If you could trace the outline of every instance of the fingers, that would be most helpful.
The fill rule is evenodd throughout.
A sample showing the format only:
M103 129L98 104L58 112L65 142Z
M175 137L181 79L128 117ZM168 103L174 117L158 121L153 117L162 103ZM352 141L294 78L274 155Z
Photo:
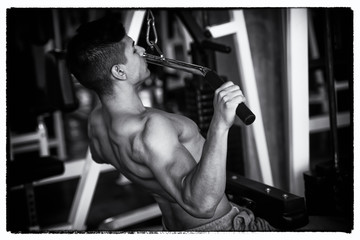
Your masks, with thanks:
M229 81L229 82L224 83L221 87L216 90L215 93L218 98L218 100L221 100L226 103L234 103L232 102L239 104L242 102L246 102L244 101L246 100L243 94L238 85L236 85L232 82Z
M237 104L237 105L241 103L241 102L245 102L245 97L241 94L230 94L226 96L223 99L224 103L227 104Z
M228 81L223 84L217 89L216 89L215 93L217 93L229 87L234 85L234 83L230 81Z
M232 82L227 82L222 85L215 91L214 102L214 119L220 124L227 128L231 127L234 121L237 107L242 102L246 100L243 94L238 85L236 85Z

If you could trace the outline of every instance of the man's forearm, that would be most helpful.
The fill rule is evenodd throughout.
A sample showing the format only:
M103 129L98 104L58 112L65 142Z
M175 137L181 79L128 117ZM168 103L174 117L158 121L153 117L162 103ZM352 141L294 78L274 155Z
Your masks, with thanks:
M228 128L221 127L214 118L210 126L207 136L207 140L205 141L201 159L193 171L189 174L185 180L185 192L191 201L197 204L204 209L214 209L222 198L225 190L226 182L226 158L227 152Z

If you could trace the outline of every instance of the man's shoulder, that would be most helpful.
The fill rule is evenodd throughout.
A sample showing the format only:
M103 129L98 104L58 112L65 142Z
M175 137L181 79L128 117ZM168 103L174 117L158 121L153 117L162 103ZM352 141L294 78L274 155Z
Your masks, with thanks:
M173 122L172 124L171 120L164 115L159 113L150 113L146 118L144 122L143 130L142 135L145 137L152 137L160 135L160 136L164 133L168 131L173 131L174 129Z
M143 143L146 146L151 147L154 145L159 144L162 142L166 142L173 138L174 136L177 137L176 131L171 120L164 115L165 114L157 113L152 113L147 115L140 135L141 135L141 139Z
M165 115L157 112L154 112L147 115L146 118L144 126L147 129L158 128L164 125L169 127L170 121Z
M137 133L133 140L133 148L139 157L145 162L151 164L163 162L169 160L172 155L174 147L178 144L178 138L177 133L170 119L168 119L165 115L156 113L152 113L147 116L144 122L142 130Z
M146 159L153 159L149 156L157 155L157 157L159 152L165 153L163 151L168 149L168 144L173 135L171 132L173 132L171 124L168 119L164 116L160 114L154 113L144 115L140 118L140 122L135 130L130 130L131 134L128 137L129 142L132 147L133 152L133 156L137 156L136 159L143 159L140 161L146 161Z

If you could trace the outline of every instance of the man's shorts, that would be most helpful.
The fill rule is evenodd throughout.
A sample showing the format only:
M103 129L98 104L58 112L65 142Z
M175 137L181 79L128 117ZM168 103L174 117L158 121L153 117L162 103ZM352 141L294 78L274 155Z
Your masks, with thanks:
M265 220L254 216L253 212L245 207L241 207L231 202L233 208L226 214L222 217L215 220L209 223L190 229L185 231L273 231L277 230L273 227ZM163 225L164 231L167 228Z

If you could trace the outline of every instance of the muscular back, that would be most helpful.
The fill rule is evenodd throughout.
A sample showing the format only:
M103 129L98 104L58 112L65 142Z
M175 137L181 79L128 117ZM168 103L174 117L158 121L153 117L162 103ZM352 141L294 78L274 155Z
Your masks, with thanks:
M146 113L139 116L126 115L124 116L110 116L104 112L99 106L92 112L89 123L89 128L90 146L93 159L99 163L107 163L111 164L118 170L133 182L143 186L153 194L163 197L170 201L173 199L161 189L152 172L144 163L142 153L138 148L142 148L142 136L145 131L151 131L147 126L146 122L151 118L161 116L169 120L173 126L173 128L177 133L179 140L191 154L197 162L200 160L204 140L198 131L196 124L188 118L153 109L148 109Z

